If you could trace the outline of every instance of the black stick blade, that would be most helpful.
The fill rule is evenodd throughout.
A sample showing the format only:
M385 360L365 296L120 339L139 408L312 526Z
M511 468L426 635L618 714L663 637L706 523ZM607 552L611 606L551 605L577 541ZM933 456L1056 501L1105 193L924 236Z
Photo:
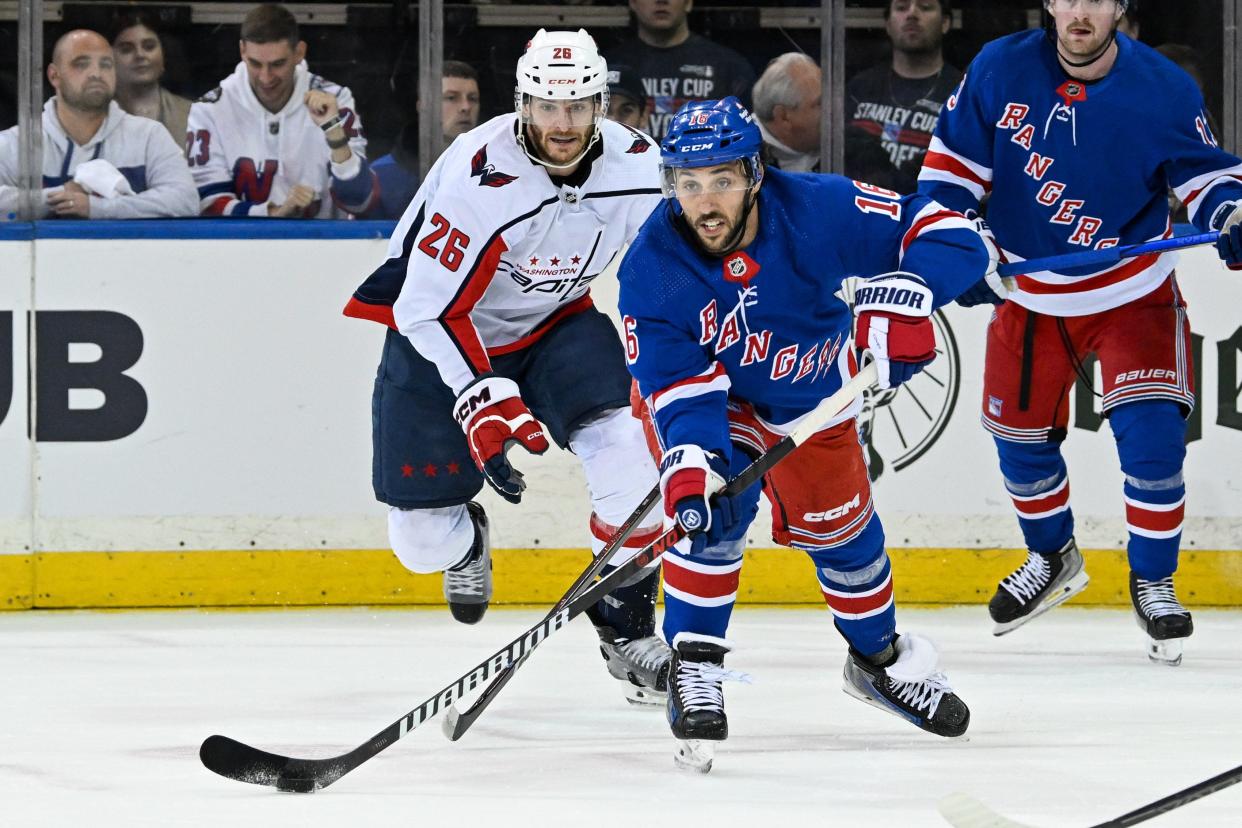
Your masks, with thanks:
M226 778L258 785L275 786L291 760L287 757L266 752L221 735L211 735L201 744L199 755L201 761L206 768Z

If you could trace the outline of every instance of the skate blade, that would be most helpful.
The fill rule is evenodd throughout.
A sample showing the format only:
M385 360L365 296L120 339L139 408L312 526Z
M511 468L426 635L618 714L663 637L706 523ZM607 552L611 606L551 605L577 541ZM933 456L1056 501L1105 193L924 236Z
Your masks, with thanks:
M701 740L677 740L677 746L674 756L675 765L679 768L705 774L711 770L714 758L714 742Z
M1172 667L1180 666L1183 655L1183 644L1185 639L1179 638L1175 639L1159 640L1148 638L1147 645L1147 652L1149 660L1154 663Z
M1012 621L1003 623L997 623L994 628L993 635L999 637L1020 627L1065 602L1086 588L1089 582L1089 577L1084 569L1060 586L1057 591L1046 597L1036 608L1026 615Z
M630 685L624 689L625 698L630 705L645 710L663 710L667 703L667 694L652 690L649 688Z

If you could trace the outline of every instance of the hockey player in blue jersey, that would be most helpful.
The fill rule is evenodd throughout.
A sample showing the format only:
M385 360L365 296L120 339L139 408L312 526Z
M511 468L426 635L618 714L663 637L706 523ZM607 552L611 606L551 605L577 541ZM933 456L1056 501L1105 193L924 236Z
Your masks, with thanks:
M969 216L988 192L987 219L1004 255L1013 261L1146 241L1173 234L1166 193L1172 188L1199 229L1223 230L1220 253L1231 267L1242 262L1242 161L1216 146L1198 88L1190 77L1152 49L1115 32L1127 0L1047 0L1054 28L1006 36L984 47L942 113L920 176L920 192ZM995 438L1003 477L1029 551L1025 564L1000 582L989 608L999 636L1071 597L1088 583L1075 538L1067 472L1060 448L1068 425L1067 396L1077 377L1093 386L1082 365L1089 352L1097 355L1103 370L1103 408L1114 434L1123 473L1132 602L1152 660L1177 665L1193 622L1173 589L1186 495L1183 479L1185 420L1194 403L1189 326L1173 272L1176 256L1151 254L1105 268L1033 272L1019 277L1011 294L994 279L967 292L961 303L1001 302L988 328L982 422Z
M896 388L935 357L935 338L929 315L996 266L972 223L923 196L906 196L839 177L765 170L759 158L762 139L751 115L733 98L688 103L677 113L661 145L663 187L667 200L644 224L620 267L620 303L630 367L655 423L662 450L661 485L667 512L693 535L693 545L664 555L665 638L674 647L667 716L679 743L678 764L704 770L710 767L710 744L728 737L722 690L727 628L738 585L747 528L757 511L759 484L736 498L713 497L721 482L740 471L857 371L859 348L876 360L881 387ZM936 649L924 637L896 634L891 572L855 422L857 401L762 480L773 509L774 541L808 552L837 628L850 644L844 674L846 692L941 736L961 736L969 724L969 711L938 669ZM852 310L842 282L860 276Z

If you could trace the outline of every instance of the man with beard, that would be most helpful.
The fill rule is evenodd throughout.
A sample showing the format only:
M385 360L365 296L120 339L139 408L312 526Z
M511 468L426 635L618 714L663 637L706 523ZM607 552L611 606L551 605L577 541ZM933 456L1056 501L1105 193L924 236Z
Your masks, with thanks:
M880 388L895 388L933 361L936 345L929 314L996 267L994 258L970 222L921 195L905 196L838 176L787 173L762 165L762 138L753 118L736 98L689 103L676 115L661 145L664 204L643 225L622 263L620 301L630 369L653 417L663 453L660 481L666 513L688 531L693 545L664 554L665 638L674 646L667 710L681 766L703 772L711 768L711 745L728 737L721 682L733 676L722 666L731 644L725 637L738 587L747 528L756 514L760 484L733 498L714 494L855 374L862 354L876 361ZM762 487L772 505L773 541L807 552L838 631L848 641L845 692L939 736L960 736L969 725L969 711L938 669L936 648L920 635L896 634L892 576L855 423L857 400L764 477ZM860 277L852 309L840 296L845 279Z
M630 381L616 328L592 303L588 286L612 262L659 200L658 153L645 135L607 119L607 66L587 32L539 30L517 64L516 109L458 137L437 161L394 230L387 259L356 291L344 313L389 326L373 394L373 485L377 499L388 505L389 540L401 563L415 573L443 572L445 597L454 618L470 625L481 620L493 595L488 520L482 505L473 501L486 482L502 499L519 504L526 482L505 456L513 444L540 455L554 442L578 456L590 490L590 546L598 556L655 485L656 475L639 422L629 411ZM652 567L611 593L590 612L610 674L625 682L627 695L635 703L662 703L670 651L653 631L658 570ZM647 515L616 553L621 563L660 534L661 517Z
M56 94L46 102L43 114L43 189L39 217L111 219L165 217L194 215L196 198L192 181L178 146L158 122L126 114L113 100L116 80L112 47L103 36L90 30L70 30L55 45L46 75ZM18 127L0 133L0 218L14 218L20 195L18 169Z
M376 200L378 182L366 158L366 140L350 89L311 73L305 61L307 44L301 40L296 17L282 5L263 4L248 12L242 23L239 44L240 61L231 75L190 107L186 156L199 191L201 212L204 216L274 218L345 218L366 213Z
M1015 261L1147 241L1172 235L1167 192L1172 188L1199 230L1220 230L1219 254L1232 269L1242 265L1242 161L1218 148L1195 81L1149 47L1115 32L1127 0L1046 0L1052 28L1007 36L985 46L945 107L920 175L920 191L961 212L975 212L988 192L988 220L1003 254ZM979 283L962 297L961 304L999 303L989 325L984 378L983 425L993 435L1007 492L1012 500L1029 554L1022 566L1001 581L989 607L997 635L1006 634L1085 588L1088 576L1075 541L1067 472L1060 445L1067 435L1068 393L1077 378L1094 386L1082 363L1090 352L1098 357L1103 377L1102 406L1116 441L1123 481L1132 603L1152 661L1176 665L1194 625L1173 590L1186 497L1183 475L1186 423L1193 401L1190 330L1173 271L1177 256L1150 254L1109 266L1034 272L1018 277L1016 289L1008 294L997 279Z
M960 81L962 72L943 61L942 41L951 24L950 0L890 0L884 11L887 33L892 45L892 62L863 71L846 84L846 174L863 181L892 181L892 188L904 194L915 191L919 169L937 121L941 106ZM886 166L877 148L882 149L888 162Z
M419 181L418 144L418 119L414 116L403 125L392 152L376 160L371 166L379 181L380 201L364 218L393 219L400 217L418 189ZM480 97L477 71L467 63L455 60L445 60L442 65L441 124L445 148L457 137L479 125Z

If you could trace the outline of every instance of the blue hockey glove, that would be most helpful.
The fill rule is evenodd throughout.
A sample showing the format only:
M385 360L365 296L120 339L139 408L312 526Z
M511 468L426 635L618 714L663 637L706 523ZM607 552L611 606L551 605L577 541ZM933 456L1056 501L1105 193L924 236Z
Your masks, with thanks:
M1231 270L1242 270L1242 202L1235 202L1222 203L1214 213L1210 221L1211 228L1221 233L1216 245L1219 256Z
M695 552L718 544L746 515L747 510L739 498L721 496L716 494L723 488L729 465L716 454L706 452L697 445L685 444L670 448L664 455L660 465L660 486L667 516L674 518L694 541L693 548Z
M932 308L932 292L919 277L911 273L895 272L867 280L856 292L854 310L856 321L855 347L859 350L860 363L867 353L876 363L878 372L877 385L883 389L896 388L927 366L935 357L935 333L929 318Z

